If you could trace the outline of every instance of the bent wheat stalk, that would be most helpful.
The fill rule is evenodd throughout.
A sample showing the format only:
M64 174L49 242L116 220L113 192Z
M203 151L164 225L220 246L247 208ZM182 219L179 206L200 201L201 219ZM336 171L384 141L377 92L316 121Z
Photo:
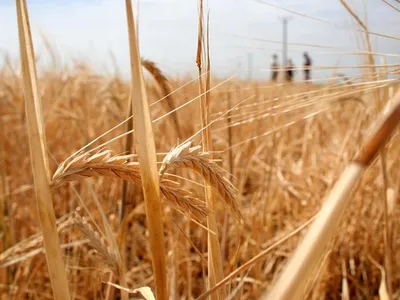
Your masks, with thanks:
M380 149L384 146L396 128L400 121L400 92L398 92L393 100L392 104L384 111L382 116L371 132L361 149L350 164L343 172L341 176L329 194L325 203L319 213L318 217L313 223L299 246L283 271L269 293L265 294L262 299L280 300L287 299L301 299L304 289L309 277L313 271L327 244L334 234L338 225L341 216L349 204L349 197L354 188L358 183L364 171L372 163Z
M154 62L147 59L142 58L141 61L142 66L151 74L161 89L164 97L165 97L165 101L162 102L166 104L167 112L171 112L171 116L176 132L178 138L182 137L179 121L175 107L173 98L170 87L169 87L167 78L161 70L157 66Z

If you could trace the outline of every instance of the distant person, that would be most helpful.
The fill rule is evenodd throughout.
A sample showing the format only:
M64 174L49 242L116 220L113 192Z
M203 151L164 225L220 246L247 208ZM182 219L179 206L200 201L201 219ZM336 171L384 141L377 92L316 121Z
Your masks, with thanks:
M273 60L271 70L272 68L272 74L271 78L272 82L276 82L278 77L279 69L278 57L275 53L273 56Z
M291 82L292 82L294 75L295 69L294 71L295 67L292 60L290 59L289 58L288 63L286 69L286 81Z
M303 55L304 57L304 77L305 81L307 81L311 80L311 69L312 61L308 53L306 52L305 51Z

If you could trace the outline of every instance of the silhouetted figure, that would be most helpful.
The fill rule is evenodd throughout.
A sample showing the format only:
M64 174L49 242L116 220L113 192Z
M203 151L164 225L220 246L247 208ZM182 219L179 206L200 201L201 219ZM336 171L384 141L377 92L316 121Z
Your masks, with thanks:
M304 57L304 78L306 81L311 80L311 69L312 61L308 53L306 52L305 51L303 55Z
M275 53L273 56L273 61L271 69L272 69L272 74L271 78L272 82L276 82L278 77L279 69L278 57Z
M295 67L292 60L290 59L289 58L288 63L286 69L286 81L291 82L292 82L294 75L294 71L295 71L294 69Z

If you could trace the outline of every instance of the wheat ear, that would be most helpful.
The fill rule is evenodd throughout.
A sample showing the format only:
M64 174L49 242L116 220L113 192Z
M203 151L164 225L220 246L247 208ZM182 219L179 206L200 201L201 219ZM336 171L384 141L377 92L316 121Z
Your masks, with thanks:
M102 259L102 260L109 268L112 272L118 276L122 274L118 274L119 266L118 261L113 252L110 248L105 239L99 232L95 230L85 217L80 216L77 212L74 212L73 219L74 223L77 227L85 236L89 241L90 246L93 248Z
M161 70L154 62L147 59L142 58L141 61L142 66L151 74L161 89L165 99L162 103L166 103L167 112L171 112L171 117L178 137L182 136L178 117L175 109L174 100L168 82L167 78Z
M118 178L132 183L141 188L142 184L138 162L129 162L128 159L132 156L126 155L114 156L110 150L103 150L95 154L88 152L83 152L74 156L73 160L62 162L54 174L51 185L52 189L58 187L67 182L79 180L85 177L106 176L104 177ZM160 192L171 205L175 208L183 210L183 212L191 213L194 217L200 220L207 216L210 210L206 208L202 201L187 191L179 187L179 184L170 180L165 179L160 181Z
M192 170L204 178L205 181L221 196L225 203L231 210L237 218L242 219L242 215L240 211L236 200L234 187L232 185L223 175L217 164L216 164L209 159L209 152L200 152L200 147L194 147L190 148L191 142L182 143L182 144L172 149L165 157L160 168L160 174L162 175L169 170L173 168L186 168Z

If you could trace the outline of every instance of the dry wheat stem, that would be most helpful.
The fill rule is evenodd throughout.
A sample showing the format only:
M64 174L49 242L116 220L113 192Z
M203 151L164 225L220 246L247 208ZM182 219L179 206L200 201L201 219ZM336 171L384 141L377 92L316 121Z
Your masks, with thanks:
M45 254L50 280L54 298L58 300L65 299L70 299L70 293L58 234L52 196L49 186L50 175L47 154L46 139L44 129L44 124L37 80L34 51L30 28L27 6L25 0L16 0L19 40L25 102L25 108L31 161L35 190L37 207L43 238L43 242L45 250Z
M145 85L142 72L137 34L135 26L135 22L132 10L132 4L131 0L125 0L130 59L131 86L132 90L131 98L134 117L134 123L136 149L138 154L140 174L142 179L142 188L146 210L146 217L149 234L150 249L152 260L152 267L155 278L156 297L160 300L168 299L168 285L166 265L164 235L164 225L162 221L162 209L160 197L160 185L157 167L157 160L154 136Z
M211 212L207 218L207 226L217 234L213 236L208 233L208 286L211 287L223 278L223 270L221 252L219 241L217 224L215 214ZM207 127L209 118L210 90L210 75L208 72L206 79L206 84L204 85L202 78L199 79L199 94L202 94L204 90L208 91L200 98L201 127L206 129L201 131L202 141L202 147L204 152L211 151L212 149L211 129ZM207 63L206 67L209 72L210 68L209 46L209 22L207 25L207 34L204 38L203 13L203 0L199 0L198 3L199 7L198 30L197 50L196 61L199 75L202 75L202 64L203 58ZM206 206L214 210L214 197L210 185L206 184L205 191ZM211 296L211 300L225 298L225 290L221 290ZM205 41L207 44L207 48L204 47Z
M385 149L381 149L379 158L381 165L381 170L383 182L382 195L383 207L384 217L384 221L383 238L385 250L384 261L384 267L386 275L386 282L385 282L390 299L392 299L393 292L392 271L392 265L393 261L392 254L392 244L390 240L391 232L391 224L389 216L388 207L388 203L387 192L389 184L388 181L388 176L387 172L388 172L386 164L386 156Z
M313 222L318 215L315 215L306 222L294 230L287 234L283 237L279 239L267 248L229 274L223 280L219 282L212 288L199 296L196 300L202 300L207 298L211 294L226 284L236 276L252 267L253 265L261 260L269 253L274 249L300 232L309 225Z
M304 289L308 279L331 238L335 233L341 217L349 203L348 199L351 193L357 185L365 169L372 163L380 149L382 149L388 140L400 121L400 92L398 92L388 107L384 111L381 117L376 124L374 124L373 129L353 161L344 171L330 192L324 205L321 209L318 217L314 222L301 243L274 285L269 293L264 295L262 299L275 299L279 300L288 299L300 299L303 295Z
M127 200L128 194L127 196L128 187L128 183L127 181L123 181L122 190L122 195L120 211L119 215L120 223L122 225L125 213L125 207ZM130 153L132 149L133 141L133 135L131 134L126 136L125 141L125 149L126 153ZM132 116L133 114L132 107L132 103L133 102L129 101L128 108L128 117ZM133 122L128 122L126 125L126 130L124 131L131 131L133 128ZM129 96L130 100L131 96Z

